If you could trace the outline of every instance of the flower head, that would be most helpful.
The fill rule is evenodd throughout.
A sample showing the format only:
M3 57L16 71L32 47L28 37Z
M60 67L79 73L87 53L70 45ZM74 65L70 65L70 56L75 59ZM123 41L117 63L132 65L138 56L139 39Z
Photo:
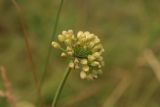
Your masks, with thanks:
M103 59L102 54L104 51L104 49L99 38L95 35L87 31L85 32L79 31L76 36L71 29L67 31L62 31L62 34L58 35L58 39L59 43L54 41L52 42L52 46L61 50L62 51L61 56L64 57L69 57L71 60L70 64L69 62L69 67L73 69L81 71L80 72L80 77L83 79L94 79L98 77L98 75L102 73L101 68L104 64L104 63Z

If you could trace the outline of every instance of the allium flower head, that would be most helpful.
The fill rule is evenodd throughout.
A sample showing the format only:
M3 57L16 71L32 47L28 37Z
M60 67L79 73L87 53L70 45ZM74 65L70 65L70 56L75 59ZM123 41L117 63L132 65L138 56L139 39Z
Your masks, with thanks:
M87 31L85 32L79 31L76 36L71 29L67 31L62 31L62 34L58 35L58 42L53 41L52 44L53 47L61 50L62 51L61 56L63 57L67 57L71 59L71 60L68 66L73 69L81 71L80 72L80 77L83 79L94 79L98 77L98 75L102 73L101 67L104 65L102 54L104 51L104 49L99 38L95 35Z

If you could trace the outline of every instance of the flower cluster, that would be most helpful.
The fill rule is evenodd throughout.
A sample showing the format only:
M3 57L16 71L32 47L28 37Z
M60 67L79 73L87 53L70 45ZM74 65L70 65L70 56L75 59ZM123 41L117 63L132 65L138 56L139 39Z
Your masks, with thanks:
M104 65L102 54L104 51L104 49L99 38L95 35L87 31L85 32L79 31L75 36L72 30L67 30L69 31L62 31L62 34L58 35L58 40L61 44L58 43L53 41L52 44L53 47L62 50L61 56L64 57L69 57L71 60L68 66L73 69L81 71L80 72L80 77L83 79L94 79L98 77L98 75L102 73L101 67Z

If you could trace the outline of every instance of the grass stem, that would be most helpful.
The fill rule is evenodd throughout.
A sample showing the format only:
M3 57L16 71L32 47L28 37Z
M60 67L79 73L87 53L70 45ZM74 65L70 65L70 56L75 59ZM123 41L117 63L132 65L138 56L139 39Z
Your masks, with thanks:
M16 107L16 102L14 98L11 86L10 82L7 76L7 72L5 68L3 67L5 66L0 66L0 75L2 79L4 86L6 90L6 94L7 100L11 107Z
M33 60L32 52L28 37L28 33L25 29L25 23L24 18L21 12L21 8L20 7L16 1L17 0L11 0L15 8L17 15L19 19L20 30L21 30L24 40L28 56L28 57L32 70L33 79L36 90L37 98L38 96L37 100L39 101L41 107L44 107L44 102L42 98L40 86L39 80L37 75L36 68L35 64Z

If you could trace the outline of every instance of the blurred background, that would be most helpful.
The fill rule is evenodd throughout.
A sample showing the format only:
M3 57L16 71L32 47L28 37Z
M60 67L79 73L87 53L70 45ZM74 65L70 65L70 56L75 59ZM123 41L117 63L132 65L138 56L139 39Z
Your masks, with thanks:
M160 4L160 0L64 0L64 5L63 5L58 27L57 34L61 33L62 30L72 29L76 32L80 30L85 31L89 31L99 36L101 39L105 49L104 57L105 63L103 70L104 73L98 79L93 81L81 80L79 76L79 72L72 72L69 77L58 103L59 107L160 107ZM14 7L11 0L0 0L0 65L4 65L7 70L7 75L11 83L13 94L19 107L37 107L37 104L35 88L33 80L32 72L27 53L23 36L19 28L19 21ZM17 2L21 8L22 14L25 21L25 29L28 33L28 38L32 51L34 63L36 64L36 70L40 79L42 77L45 65L49 42L52 35L53 27L55 23L56 14L61 0L17 0ZM48 67L48 71L42 86L42 93L46 106L50 107L54 95L59 82L67 65L67 61L59 56L59 51L52 49L52 56ZM5 97L0 97L0 107L10 107ZM0 79L0 90L5 91L3 82Z

